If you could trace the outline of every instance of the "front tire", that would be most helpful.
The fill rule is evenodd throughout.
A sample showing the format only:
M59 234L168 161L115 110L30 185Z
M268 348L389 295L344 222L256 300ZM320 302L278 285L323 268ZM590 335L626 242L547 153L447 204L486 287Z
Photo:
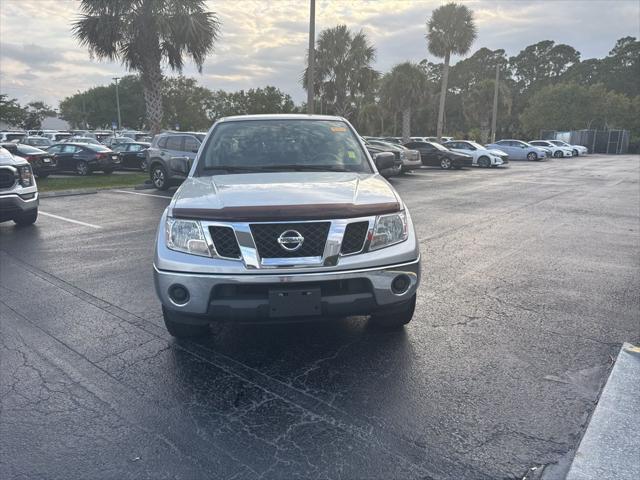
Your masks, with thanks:
M374 326L385 329L398 329L409 323L412 319L415 310L416 300L416 294L414 294L408 301L404 302L399 306L395 306L388 310L379 313L371 314L370 321Z
M529 152L527 155L527 160L532 161L537 161L538 159L538 155L534 152Z
M491 166L491 162L489 158L485 156L483 156L478 159L478 165L483 168L488 168Z
M559 150L555 152L554 155L555 158L559 158L563 157L563 152Z
M579 156L579 153L577 149L574 149L573 152L573 156L577 156L575 157Z
M159 190L167 190L169 187L169 182L167 176L167 172L162 164L157 163L152 166L150 173L150 177L151 181L155 188Z
M193 317L167 309L163 306L162 308L165 325L168 332L173 336L177 338L190 338L203 337L210 334L209 324L205 322L197 322Z
M452 168L452 164L450 159L447 157L442 157L440 160L440 165L441 169L450 169Z
M17 217L13 219L17 226L27 226L32 225L36 221L38 216L38 212L37 208L21 214Z

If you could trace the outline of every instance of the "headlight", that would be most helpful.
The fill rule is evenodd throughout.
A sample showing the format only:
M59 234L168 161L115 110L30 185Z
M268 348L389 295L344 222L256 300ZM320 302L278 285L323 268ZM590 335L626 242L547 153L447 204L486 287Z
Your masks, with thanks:
M369 249L374 250L385 247L405 241L408 237L408 229L406 215L404 211L392 214L384 215L377 217L375 226Z
M198 221L168 218L166 224L166 244L169 249L195 255L206 256L210 257L211 253L203 233L201 225Z
M29 187L34 184L32 170L30 165L24 165L18 167L19 177L19 181L22 187Z

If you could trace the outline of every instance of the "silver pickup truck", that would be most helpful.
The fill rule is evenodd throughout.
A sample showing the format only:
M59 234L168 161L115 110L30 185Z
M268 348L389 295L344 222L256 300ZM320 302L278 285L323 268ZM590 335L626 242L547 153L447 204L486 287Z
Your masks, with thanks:
M155 247L154 278L168 332L177 337L198 336L209 333L209 323L220 320L262 322L300 321L340 316L370 315L372 323L392 329L407 324L413 316L420 277L419 246L409 212L394 188L378 174L376 165L352 126L343 117L290 115L253 115L224 118L216 122L205 138L183 184L177 191L161 218ZM394 163L393 154L383 153L376 160L380 168L387 168Z
M31 165L21 157L13 155L5 149L0 146L0 222L12 220L19 226L32 225L37 220L39 199L37 187Z

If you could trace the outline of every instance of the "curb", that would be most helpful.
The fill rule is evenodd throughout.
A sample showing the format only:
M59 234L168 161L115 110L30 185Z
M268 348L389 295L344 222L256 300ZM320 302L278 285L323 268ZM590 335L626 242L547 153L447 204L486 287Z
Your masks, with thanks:
M43 192L39 193L39 198L61 197L64 196L84 195L89 194L96 194L98 191L98 189L72 189L70 190L63 190L57 191Z
M579 446L565 480L598 480L605 479L628 480L640 478L640 403L640 348L625 342L622 347Z

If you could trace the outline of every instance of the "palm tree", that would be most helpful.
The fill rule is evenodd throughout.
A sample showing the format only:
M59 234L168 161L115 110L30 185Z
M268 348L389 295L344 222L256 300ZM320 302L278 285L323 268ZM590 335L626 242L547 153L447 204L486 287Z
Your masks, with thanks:
M427 37L429 51L437 57L444 58L439 105L437 128L437 137L442 136L445 103L451 54L463 55L468 52L477 34L472 12L468 7L454 3L449 3L434 10L431 17L427 23Z
M407 142L411 134L411 130L410 125L412 108L417 107L425 98L427 94L427 79L423 69L417 64L410 62L405 62L395 66L383 79L381 90L381 96L384 104L391 108L394 108L402 113L402 136L404 141Z
M315 55L314 86L315 92L333 113L347 117L353 112L355 100L359 96L368 96L372 94L379 73L373 69L372 65L375 59L375 48L369 44L366 35L361 31L354 34L344 25L339 25L335 27L323 30L319 35L316 44ZM303 88L307 88L307 68L302 79Z
M162 102L162 75L161 62L166 61L172 70L181 72L185 56L192 58L201 73L206 54L210 53L218 37L220 24L215 13L206 11L205 0L81 0L80 7L82 13L71 29L81 45L88 47L90 54L100 59L121 60L127 69L139 72L142 80L148 125L153 133L159 132L162 126L163 111Z

